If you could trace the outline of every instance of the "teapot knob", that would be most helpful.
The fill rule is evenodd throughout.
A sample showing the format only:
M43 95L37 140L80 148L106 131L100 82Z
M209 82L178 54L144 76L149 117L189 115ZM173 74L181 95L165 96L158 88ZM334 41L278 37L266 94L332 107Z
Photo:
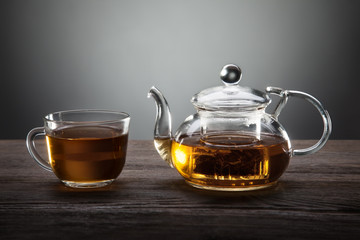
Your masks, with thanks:
M237 85L240 82L242 75L241 69L236 65L234 64L228 64L223 67L220 73L220 77L225 85L229 86L233 85Z

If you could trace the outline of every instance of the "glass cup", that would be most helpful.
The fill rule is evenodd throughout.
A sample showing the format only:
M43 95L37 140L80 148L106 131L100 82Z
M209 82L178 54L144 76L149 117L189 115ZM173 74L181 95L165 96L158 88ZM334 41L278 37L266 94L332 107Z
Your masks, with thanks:
M127 147L130 117L127 113L102 110L72 110L50 113L43 118L44 127L38 127L31 130L28 134L26 140L27 148L30 154L40 166L49 171L51 171L67 186L77 188L93 188L106 186L114 181L119 175L124 167ZM48 154L48 160L44 160L39 154L36 149L34 139L40 135L45 135Z

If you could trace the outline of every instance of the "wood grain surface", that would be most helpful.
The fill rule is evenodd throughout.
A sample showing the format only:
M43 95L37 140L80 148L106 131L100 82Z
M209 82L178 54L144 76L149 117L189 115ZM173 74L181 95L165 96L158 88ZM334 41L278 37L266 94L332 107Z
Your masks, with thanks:
M152 141L130 140L125 167L118 179L110 186L94 190L78 190L65 187L53 174L40 168L29 155L23 140L0 140L0 239L162 239L360 239L360 140L332 140L319 152L312 155L292 158L289 167L276 186L270 189L247 192L219 192L196 189L186 184L180 175L160 159L153 146ZM297 148L310 146L314 141L303 140L292 143Z

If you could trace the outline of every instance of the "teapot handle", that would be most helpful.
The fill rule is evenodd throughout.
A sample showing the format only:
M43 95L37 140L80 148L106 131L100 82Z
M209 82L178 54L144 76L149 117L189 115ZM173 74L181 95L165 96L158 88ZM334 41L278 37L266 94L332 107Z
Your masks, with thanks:
M280 101L276 107L274 112L271 116L277 119L281 111L286 104L289 96L301 98L306 100L313 104L319 112L322 118L324 126L323 133L320 139L317 143L310 147L302 149L293 150L293 155L305 155L315 153L323 147L327 141L331 133L332 127L331 119L329 114L324 108L320 102L314 97L306 93L300 91L290 90L284 90L280 88L274 87L267 87L265 92L277 95L281 97Z

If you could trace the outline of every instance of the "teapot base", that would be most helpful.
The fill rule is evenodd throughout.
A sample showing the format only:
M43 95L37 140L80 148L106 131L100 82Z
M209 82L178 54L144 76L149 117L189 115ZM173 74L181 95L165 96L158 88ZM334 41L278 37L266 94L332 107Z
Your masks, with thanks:
M276 181L269 183L266 184L249 186L250 185L244 186L220 186L222 187L217 186L201 185L203 184L196 183L186 180L185 181L186 183L193 187L206 190L221 191L237 192L240 191L251 191L258 190L271 187L276 185L277 183L277 181Z

